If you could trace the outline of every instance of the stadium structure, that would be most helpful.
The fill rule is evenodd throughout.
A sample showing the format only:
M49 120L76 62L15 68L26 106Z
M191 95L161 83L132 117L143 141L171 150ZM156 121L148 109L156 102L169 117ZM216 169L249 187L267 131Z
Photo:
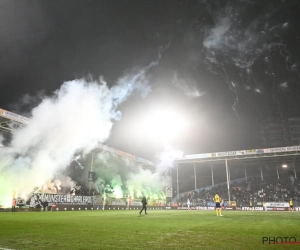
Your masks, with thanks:
M221 190L223 198L226 202L228 209L239 209L248 207L251 200L257 208L263 209L264 204L268 204L268 210L282 210L282 205L286 211L291 197L295 204L300 204L300 184L297 178L297 174L300 170L300 146L292 146L288 147L284 147L244 150L186 155L176 160L176 182L177 196L172 200L183 205L187 198L192 200L195 195L194 206L213 206L212 198L215 192L219 192ZM194 170L195 189L187 192L180 193L178 168L182 165L186 166L192 165ZM200 188L197 187L197 171L205 166L209 166L211 171L211 186ZM214 182L214 171L218 170L225 167L226 177L226 182L221 185ZM243 169L244 177L232 180L230 172L234 169ZM259 174L250 177L247 173L250 170L259 167ZM237 200L237 196L244 194L244 200Z
M172 173L164 175L164 195L150 204L154 207L159 206L162 208L180 208L184 209L187 196L191 200L193 209L213 209L212 195L216 191L221 192L221 195L228 209L241 209L248 206L250 199L258 209L262 209L264 202L270 205L269 209L276 209L281 210L281 205L287 210L287 201L292 197L295 203L300 205L300 188L297 176L300 170L300 146L285 147L269 148L233 151L186 155L174 160L174 167ZM68 201L74 208L74 204L79 206L83 204L89 209L93 209L101 207L105 209L125 208L130 209L140 206L140 202L132 200L128 195L124 195L118 198L111 196L112 191L110 187L104 186L101 196L94 187L95 179L95 172L93 168L96 163L95 155L105 152L111 160L122 164L123 160L134 162L146 169L155 169L155 165L153 162L99 143L98 145L90 154L87 161L75 160L73 166L76 172L76 165L88 165L88 172L86 176L88 180L89 186L85 189L79 186L72 190L73 194L79 195L74 201L74 197L64 196L60 194L51 194L35 195L30 202L41 205L46 202L49 204L57 204L56 210L65 208ZM0 133L6 135L11 134L16 129L26 125L30 122L29 118L1 109L0 110ZM179 167L185 168L188 166L194 170L194 189L189 191L181 192L179 178ZM197 176L199 177L201 170L206 167L210 168L211 180L211 185L207 186L197 185ZM214 176L214 172L225 168L226 183L216 183ZM238 168L244 175L237 179L232 177ZM254 176L252 171L255 167L260 172ZM107 197L106 204L103 200L103 193ZM293 191L285 190L292 185ZM270 190L271 188L275 189L275 195ZM243 199L237 196L244 194ZM58 206L61 202L62 206ZM279 196L283 194L286 196Z
M29 118L10 112L0 108L0 134L9 134L11 133L16 129L20 127L24 126L29 123Z

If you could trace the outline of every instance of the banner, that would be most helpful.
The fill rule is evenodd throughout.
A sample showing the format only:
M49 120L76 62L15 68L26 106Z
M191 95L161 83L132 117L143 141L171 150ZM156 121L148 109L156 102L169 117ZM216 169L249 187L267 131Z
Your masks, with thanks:
M191 210L215 210L215 207L211 206L204 206L206 207L202 206L195 206L197 207L191 206ZM179 206L177 207L171 207L171 209L184 210L188 210L188 207L183 207Z
M40 194L34 193L31 197L29 201L29 206L35 208L47 206L50 206L54 204L59 205L92 205L93 203L93 196L70 195L68 194Z
M288 208L284 207L286 208L280 207L267 207L267 211L288 211Z
M264 149L264 153L270 153L283 152L298 151L300 150L300 146L294 146L290 147L286 147L274 148Z
M229 157L234 156L259 155L264 154L274 153L289 152L300 151L300 146L292 146L288 147L273 148L261 149L257 149L243 150L235 151L219 152L211 153L199 154L185 155L175 160L200 159L219 158Z
M264 211L264 207L253 207L253 210L256 211ZM242 207L242 209L240 210L252 211L252 208L248 207Z
M196 206L196 210L215 210L215 207L210 206L204 207L199 207L201 206L197 207Z
M289 203L287 202L267 202L263 205L266 207L279 207L277 208L282 207L289 207Z

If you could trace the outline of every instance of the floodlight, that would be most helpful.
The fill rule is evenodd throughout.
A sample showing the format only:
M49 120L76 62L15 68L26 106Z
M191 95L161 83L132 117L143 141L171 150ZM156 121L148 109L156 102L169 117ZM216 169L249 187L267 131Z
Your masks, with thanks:
M287 168L287 165L285 164L282 165L283 168Z
M150 113L148 117L144 122L144 128L150 136L156 139L156 141L165 143L166 142L175 138L180 134L187 129L188 125L188 124L184 117L182 117L179 113L169 109L164 110L162 109L163 110L158 110L154 111L151 115Z

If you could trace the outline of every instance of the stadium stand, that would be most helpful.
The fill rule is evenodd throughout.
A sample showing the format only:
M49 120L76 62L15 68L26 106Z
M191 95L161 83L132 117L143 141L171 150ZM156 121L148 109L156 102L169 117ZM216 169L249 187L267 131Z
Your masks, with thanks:
M238 181L231 181L231 200L236 201L237 206L248 206L251 199L254 206L261 206L263 202L288 202L292 197L296 206L300 205L300 181L291 175L281 176L280 180L274 176L267 177L262 181L259 176L248 177L248 180ZM223 200L228 201L227 183L223 183L212 187L202 188L196 191L195 190L183 193L180 196L179 203L185 205L187 200L190 199L192 204L196 206L206 206L208 203L213 202L213 197L217 192Z

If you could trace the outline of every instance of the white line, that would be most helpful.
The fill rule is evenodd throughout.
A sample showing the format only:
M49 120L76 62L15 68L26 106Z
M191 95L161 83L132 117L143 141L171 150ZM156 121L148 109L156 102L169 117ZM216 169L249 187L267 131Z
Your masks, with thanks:
M13 250L15 249L2 248L0 248L0 250Z

